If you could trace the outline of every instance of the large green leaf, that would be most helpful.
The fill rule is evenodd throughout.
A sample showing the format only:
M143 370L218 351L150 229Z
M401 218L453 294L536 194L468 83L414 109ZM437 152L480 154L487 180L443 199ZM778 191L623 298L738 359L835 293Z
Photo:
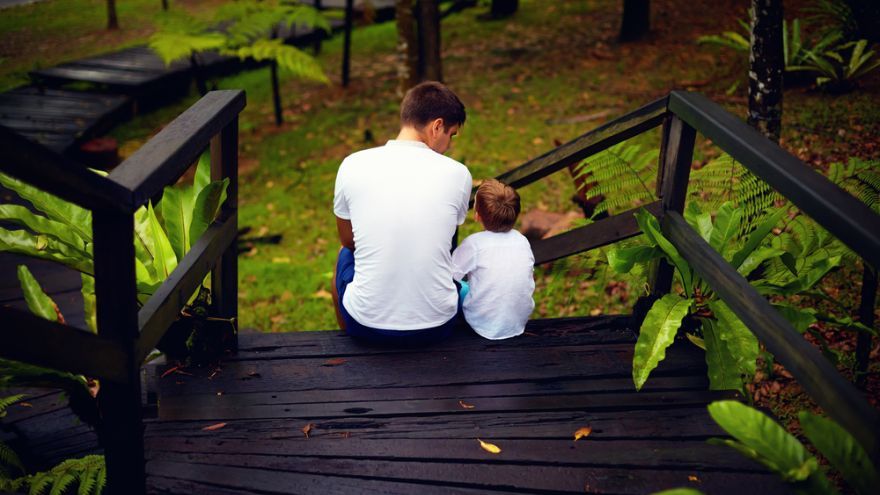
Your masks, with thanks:
M85 257L87 248L86 241L77 235L76 231L71 229L68 225L34 213L26 207L20 205L4 204L0 206L0 221L4 221L25 227L32 232L51 236L77 250L82 251Z
M743 381L735 362L735 358L730 354L727 344L719 337L720 330L716 327L716 321L709 319L702 319L703 342L706 353L707 372L710 382L710 390L741 390Z
M149 226L148 230L154 251L154 261L162 281L166 279L177 266L177 258L165 232L153 209L152 204L148 203L147 211Z
M26 303L31 312L45 319L52 321L58 321L58 316L55 303L42 289L40 285L29 270L24 264L17 267L17 273L24 295Z
M644 245L622 248L613 248L608 251L607 256L609 265L615 272L623 274L630 272L636 264L645 263L662 256L662 251L655 247Z
M696 203L692 201L687 204L687 207L684 212L684 216L687 221L700 235L706 242L709 242L714 228L712 221L711 214L708 212L703 212Z
M659 247L670 260L677 270L685 292L688 296L692 295L693 277L690 266L681 256L669 240L665 238L660 229L659 223L656 218L644 209L640 209L635 213L635 217L640 228L650 242Z
M726 304L719 300L715 300L708 303L717 320L718 337L725 345L729 354L734 359L734 365L741 376L749 379L755 374L756 362L759 352L758 340L754 335Z
M725 257L728 249L728 244L740 229L742 218L742 210L736 207L730 202L726 202L719 207L716 214L714 226L711 232L709 243L718 253Z
M89 211L78 206L60 199L55 196L27 184L6 174L0 173L0 184L14 191L23 199L31 203L35 208L44 213L51 219L68 225L78 236L87 241L92 241L91 215Z
M52 237L41 235L35 236L28 232L21 230L10 231L0 227L0 251L7 251L61 263L69 267L84 273L93 274L93 265L90 258L84 258L81 253Z
M160 269L160 264L157 260L156 255L156 248L152 237L151 230L150 216L146 207L141 207L136 210L134 215L136 274L137 280L150 283L154 283L165 278L160 274L165 271Z
M817 321L816 312L814 308L801 308L785 304L773 304L773 306L798 332L803 333L807 330L809 326Z
M738 441L723 440L714 442L730 446L759 462L778 474L786 481L792 483L804 482L813 477L824 480L825 484L829 486L827 479L819 468L816 459L808 453L802 444L771 418L760 412L736 401L715 401L708 406L709 414L724 430Z
M230 181L228 178L221 181L212 182L200 191L195 201L189 233L192 244L201 236L216 216L222 204L226 197L226 190Z
M189 230L192 218L192 203L187 201L187 197L191 197L191 192L182 188L168 187L164 191L162 199L157 207L161 209L162 222L170 244L178 261L182 260L184 255L191 248L191 240L189 236Z
M85 274L81 274L82 286L81 291L83 298L85 321L88 327L93 333L97 333L96 293L95 292L94 277Z
M787 209L781 208L773 213L765 217L761 222L749 236L742 248L735 253L731 261L733 267L738 269L745 259L755 250L759 247L766 237L779 222L783 215L787 214Z
M199 159L194 177L191 193L190 203L192 203L192 199L196 197L207 185L211 183L211 167L210 154L206 152L201 155Z
M780 257L786 252L784 251L770 247L761 247L753 251L740 263L736 270L743 276L746 277L756 269L763 263L769 260Z
M800 411L799 416L800 424L806 436L856 490L863 495L874 494L880 486L880 477L862 446L851 436L849 432L830 419L819 416L806 411Z
M666 294L660 299L656 301L646 315L641 327L634 353L632 374L636 389L640 390L650 374L664 358L667 347L672 343L684 317L687 313L692 301L672 294Z

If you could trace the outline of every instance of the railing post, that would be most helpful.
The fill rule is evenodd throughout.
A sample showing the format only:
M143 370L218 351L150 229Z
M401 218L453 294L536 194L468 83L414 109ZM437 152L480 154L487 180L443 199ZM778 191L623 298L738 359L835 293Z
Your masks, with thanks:
M134 230L133 214L101 210L94 210L92 217L93 226L96 303L98 335L119 341L127 355L128 383L116 383L106 380L101 382L97 399L101 416L100 439L104 448L107 471L107 491L111 494L145 494L145 468L139 364L135 357L134 345L138 335L138 322L135 275Z
M683 212L686 197L695 139L696 131L677 116L671 114L664 122L662 135L661 150L657 182L657 192L661 201L661 217L668 211ZM655 296L660 296L670 291L673 279L673 267L663 259L654 264L650 273L649 283L651 294Z
M220 180L228 177L230 181L227 190L227 198L221 209L220 218L224 219L232 217L237 218L234 214L237 210L238 196L238 119L236 115L211 141L211 172L212 180ZM212 273L212 297L214 309L219 317L235 319L235 332L231 350L237 350L238 285L237 254L237 243L233 241L225 251Z
M860 323L870 328L874 327L874 307L876 303L876 297L878 286L878 282L877 271L864 260L863 274L861 296L861 300L859 310L859 319ZM857 362L855 383L859 388L864 389L866 382L872 339L871 335L864 332L860 332L857 337L856 358Z

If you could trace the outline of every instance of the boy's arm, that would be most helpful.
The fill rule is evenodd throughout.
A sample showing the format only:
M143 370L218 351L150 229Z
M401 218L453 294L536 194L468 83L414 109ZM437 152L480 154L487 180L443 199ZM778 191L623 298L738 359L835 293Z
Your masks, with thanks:
M452 258L453 278L460 281L474 269L476 268L476 252L472 242L469 242L467 237L464 242L455 249Z
M350 220L340 218L336 216L337 229L341 245L354 251L355 248L352 225Z

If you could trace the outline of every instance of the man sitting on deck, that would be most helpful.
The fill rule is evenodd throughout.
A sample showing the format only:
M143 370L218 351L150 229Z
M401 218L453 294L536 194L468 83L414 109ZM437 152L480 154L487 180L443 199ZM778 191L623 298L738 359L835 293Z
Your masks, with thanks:
M338 324L350 335L373 341L419 344L439 340L449 335L458 320L458 289L452 274L451 243L456 227L465 221L472 184L471 174L464 165L443 155L466 118L464 106L451 90L438 82L426 82L408 90L401 107L401 129L397 138L382 146L354 153L342 162L336 178L334 208L341 245L333 285Z

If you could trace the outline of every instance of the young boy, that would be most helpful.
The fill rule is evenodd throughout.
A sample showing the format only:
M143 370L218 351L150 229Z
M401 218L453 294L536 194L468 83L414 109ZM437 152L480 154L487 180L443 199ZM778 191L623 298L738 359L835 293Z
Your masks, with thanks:
M529 242L522 234L512 228L520 211L520 198L514 189L493 178L480 184L475 197L475 218L486 230L467 237L453 253L453 277L460 281L467 275L469 288L463 298L463 313L466 321L479 335L492 340L509 338L522 334L529 316L534 308L533 294L534 288L533 272L534 258Z

